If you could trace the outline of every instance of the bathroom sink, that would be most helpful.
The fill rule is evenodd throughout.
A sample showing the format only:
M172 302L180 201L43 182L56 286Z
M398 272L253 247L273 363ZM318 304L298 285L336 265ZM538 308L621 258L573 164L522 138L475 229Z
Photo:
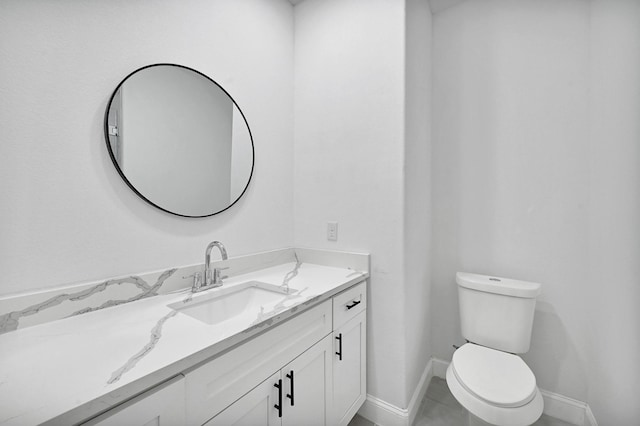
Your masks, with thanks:
M297 292L293 288L288 291L280 286L256 281L251 281L229 287L222 287L208 291L186 302L182 301L167 305L170 308L208 324L217 324L246 315L254 319L262 311L269 310L277 303L284 300L289 295Z

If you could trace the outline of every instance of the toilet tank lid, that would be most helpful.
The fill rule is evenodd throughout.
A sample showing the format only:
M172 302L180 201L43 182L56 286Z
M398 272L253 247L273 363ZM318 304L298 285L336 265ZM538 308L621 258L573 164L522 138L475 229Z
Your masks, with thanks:
M479 291L516 297L525 298L535 298L541 293L541 285L537 283L511 279L461 272L456 272L456 281L459 286Z

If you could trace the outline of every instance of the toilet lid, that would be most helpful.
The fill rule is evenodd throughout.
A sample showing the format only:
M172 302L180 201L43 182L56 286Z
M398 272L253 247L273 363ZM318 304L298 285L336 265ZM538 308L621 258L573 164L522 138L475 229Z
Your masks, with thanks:
M536 392L536 380L531 370L519 356L481 346L475 344L467 343L454 352L452 363L453 371L461 385L477 397L493 405L504 407L518 407L524 405L532 400Z

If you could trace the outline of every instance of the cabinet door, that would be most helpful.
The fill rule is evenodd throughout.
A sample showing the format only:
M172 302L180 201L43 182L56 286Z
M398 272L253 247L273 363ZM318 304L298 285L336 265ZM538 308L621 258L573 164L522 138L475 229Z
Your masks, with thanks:
M339 425L347 425L364 402L366 398L366 311L363 311L333 332L335 349L333 357L333 407L332 424Z
M275 406L279 401L278 389L274 385L279 384L280 377L280 371L270 377L217 415L204 425L209 426L279 426L281 423L279 415L279 411Z
M268 377L326 336L332 332L332 305L329 300L317 306L313 307L267 331L248 340L234 349L220 355L186 373L186 386L187 426L200 426L232 404Z
M121 405L114 408L82 425L86 426L171 426L184 424L186 420L185 411L185 390L184 377L180 375L166 383L158 386Z
M330 413L331 400L330 395L332 379L332 336L328 335L322 340L310 348L282 369L281 373L284 386L282 426L298 426L331 425L326 413Z

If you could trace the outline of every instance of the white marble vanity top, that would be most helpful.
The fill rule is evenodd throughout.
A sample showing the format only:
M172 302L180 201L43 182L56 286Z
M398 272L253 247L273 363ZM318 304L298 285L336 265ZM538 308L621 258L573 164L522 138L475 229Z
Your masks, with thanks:
M113 307L20 329L0 335L0 425L67 424L79 422L133 396L158 383L162 382L308 307L317 304L367 277L367 271L292 262L228 278L221 289L254 280L280 286L286 280L292 291L276 303L262 306L262 312L250 312L231 322L209 325L167 306L191 298L205 297L218 289L192 294L190 289L160 295Z

